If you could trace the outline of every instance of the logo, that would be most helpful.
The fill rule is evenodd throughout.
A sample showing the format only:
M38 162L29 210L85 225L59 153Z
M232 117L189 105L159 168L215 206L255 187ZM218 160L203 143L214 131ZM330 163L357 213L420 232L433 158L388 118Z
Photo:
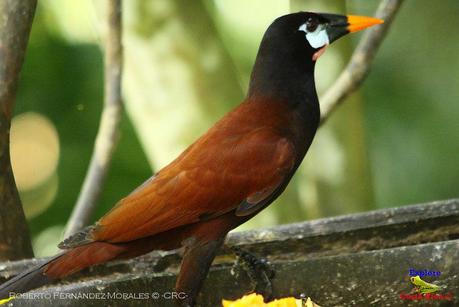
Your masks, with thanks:
M409 276L412 277L419 276L422 278L425 276L441 277L441 273L442 272L438 271L422 270L417 271L416 269L410 268L409 271Z
M438 292L441 288L440 286L424 281L419 277L421 276L417 276L409 278L411 282L415 287L415 291L418 293L424 294L429 293L433 293Z
M426 277L433 279L438 278L442 275L440 271L422 270L418 270L410 268L409 271L409 280L413 287L413 290L408 293L403 292L399 295L400 299L405 300L446 300L453 301L453 292L444 293L446 286L442 285L437 281L428 282L422 279Z

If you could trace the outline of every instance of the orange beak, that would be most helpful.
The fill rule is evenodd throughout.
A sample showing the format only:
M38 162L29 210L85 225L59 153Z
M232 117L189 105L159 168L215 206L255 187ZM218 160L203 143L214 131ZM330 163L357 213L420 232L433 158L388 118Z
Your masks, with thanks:
M347 15L347 20L348 24L346 29L350 32L356 32L372 26L375 25L384 23L384 21L380 19L376 18L369 17L363 16Z

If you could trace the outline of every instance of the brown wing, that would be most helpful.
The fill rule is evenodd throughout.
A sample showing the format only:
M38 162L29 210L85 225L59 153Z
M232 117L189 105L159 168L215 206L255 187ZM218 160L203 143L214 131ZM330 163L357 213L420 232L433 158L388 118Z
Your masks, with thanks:
M265 198L273 188L279 186L293 167L295 158L294 146L273 126L262 125L257 121L249 120L233 111L218 123L174 161L163 169L128 196L120 201L112 210L99 220L91 234L92 240L115 242L124 242L156 234L177 227L220 215L235 209L245 200L254 205Z

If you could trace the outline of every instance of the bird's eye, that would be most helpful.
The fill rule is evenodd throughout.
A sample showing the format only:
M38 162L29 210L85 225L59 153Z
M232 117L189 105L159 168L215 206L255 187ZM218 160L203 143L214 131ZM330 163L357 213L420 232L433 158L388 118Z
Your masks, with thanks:
M310 17L306 22L306 29L309 33L313 32L317 29L318 25L318 21Z

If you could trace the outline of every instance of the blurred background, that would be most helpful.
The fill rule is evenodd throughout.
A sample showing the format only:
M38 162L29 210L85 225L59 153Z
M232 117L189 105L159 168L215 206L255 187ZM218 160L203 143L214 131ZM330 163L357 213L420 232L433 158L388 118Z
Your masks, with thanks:
M425 0L407 0L401 9L375 60L371 73L361 88L346 101L319 131L307 157L284 194L271 206L239 229L264 227L316 218L431 201L459 197L459 38L455 29L459 29L459 2L455 0L436 2ZM356 0L250 0L128 0L123 7L125 60L123 87L126 112L122 120L121 136L94 221L124 196L175 157L219 118L243 99L258 46L264 31L274 18L292 11L304 10L373 15L380 1ZM89 163L102 106L103 80L101 42L103 34L101 1L43 0L39 3L21 76L11 134L11 152L14 172L31 231L36 257L54 253L79 192ZM361 34L354 34L329 47L315 68L318 93L324 93L345 65Z

